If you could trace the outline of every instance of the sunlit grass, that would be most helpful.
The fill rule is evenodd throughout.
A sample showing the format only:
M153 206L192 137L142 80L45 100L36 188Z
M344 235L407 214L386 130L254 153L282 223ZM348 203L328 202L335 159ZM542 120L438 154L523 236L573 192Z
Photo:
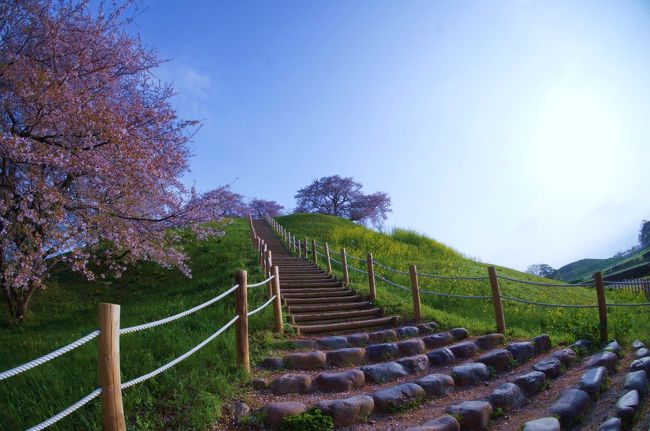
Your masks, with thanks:
M379 233L339 218L325 215L296 214L277 218L280 223L300 238L315 238L319 244L329 243L335 259L340 260L338 252L344 246L349 254L363 259L372 251L375 260L407 273L411 264L416 264L418 272L450 276L487 276L487 264L467 258L450 247L412 231L397 229L390 233ZM551 334L556 342L568 342L585 337L597 339L599 332L597 309L544 308L539 306L503 301L508 336L529 337L544 332ZM423 317L436 321L444 327L463 326L474 332L490 332L495 330L494 312L491 300L447 298L423 293L421 297ZM540 302L568 304L596 304L595 289L587 287L542 287L500 280L502 295ZM609 335L625 343L637 338L650 340L650 308L609 308ZM491 296L491 289L488 280L448 280L430 279L420 276L419 281L422 290L464 295ZM411 292L402 291L377 279L377 303L391 313L398 314L407 319L413 316ZM608 303L643 302L645 297L631 292L608 290L606 294ZM497 273L507 277L539 282L558 283L506 268L497 266ZM408 275L395 274L375 265L376 273L405 287L410 287ZM349 272L355 290L368 293L367 277L354 271ZM348 264L366 270L366 264L349 257ZM337 275L341 276L341 267L335 264L333 268Z
M226 235L218 239L206 241L187 241L187 250L192 259L193 279L187 279L177 271L166 270L151 264L142 264L128 270L122 278L108 283L88 282L68 271L60 271L52 280L50 288L36 296L26 323L16 328L6 327L7 313L0 313L0 370L7 369L44 354L96 329L96 312L98 302L109 302L121 305L121 323L123 327L144 323L183 311L208 299L231 287L234 283L233 274L236 269L248 269L251 283L262 279L250 241L247 223L243 220L236 220L226 228ZM148 381L124 391L124 406L129 428L140 430L178 429L193 430L209 429L219 415L223 399L233 395L237 387L244 379L235 366L234 328L232 327L185 361ZM0 382L0 428L8 430L26 429L60 411L98 387L96 343L93 341L72 352L20 375ZM183 354L214 332L234 316L234 303L231 295L225 299L181 320L143 332L121 336L122 382L146 373ZM102 429L99 403L97 399L51 428L55 430L98 430ZM272 328L272 310L268 307L250 319L251 334L256 338L251 343L252 355L258 356L274 342L268 331ZM264 288L249 290L249 302L252 309L264 301Z

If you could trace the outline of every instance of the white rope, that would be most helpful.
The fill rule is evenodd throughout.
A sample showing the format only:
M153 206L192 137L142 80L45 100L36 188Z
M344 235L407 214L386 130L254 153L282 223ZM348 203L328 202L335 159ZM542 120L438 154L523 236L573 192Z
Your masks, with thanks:
M276 297L276 295L273 295L269 300L259 307L254 310L248 312L247 315L249 317L257 313L263 309L271 303Z
M354 266L348 264L347 267L357 272L364 274L368 274L367 271L362 270L354 267Z
M102 390L100 387L59 413L44 421L28 429L27 431L39 431L44 429L50 426L72 413L80 408L101 394Z
M247 285L248 288L253 288L261 286L266 284L274 278L274 275L271 275L270 277L258 283L254 284Z
M355 256L350 254L346 254L347 257L350 258L351 258L363 263L368 261L365 259L359 258Z
M204 308L220 300L231 293L240 286L236 285L219 295L205 302L183 312L168 317L163 319L139 325L120 329L120 334L126 334L140 331L165 324L186 316Z
M184 354L151 372L139 377L122 384L120 389L125 389L145 381L165 371L195 353L227 329L238 320L239 316L237 315L222 327L203 341L190 350L185 353Z
M416 274L423 277L427 278L436 279L459 280L463 280L480 281L489 279L489 276L446 276L433 274L423 273L417 272Z
M609 307L626 307L645 306L650 306L650 302L646 302L642 303L613 303L615 304L607 303L606 305Z
M408 272L402 271L392 268L377 261L373 259L373 263L379 266L380 267L393 272L404 275L410 275L410 273Z
M77 348L97 337L101 331L95 330L89 334L67 345L36 359L8 370L0 373L0 381L16 375L40 365Z
M388 284L403 290L411 292L411 289L400 285L393 282L377 274L375 274L375 277L387 283Z
M598 305L582 305L560 304L547 303L541 302L524 300L519 298L515 298L507 296L501 295L501 298L508 300L532 305L536 305L544 307L570 308L598 308Z
M434 295L438 296L455 298L468 299L480 299L484 300L488 299L492 299L492 297L490 296L476 295L463 295L453 294L424 290L420 289L420 292L424 294Z
M585 287L594 286L594 283L587 283L565 284L542 283L524 280L517 279L499 275L497 275L497 278L519 283L539 286L552 287Z

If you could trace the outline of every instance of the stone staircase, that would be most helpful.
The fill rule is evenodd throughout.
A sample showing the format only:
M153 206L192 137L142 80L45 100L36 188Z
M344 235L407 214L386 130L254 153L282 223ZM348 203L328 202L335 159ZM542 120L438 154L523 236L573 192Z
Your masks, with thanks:
M373 306L365 296L357 294L342 282L332 275L328 274L313 263L303 258L291 255L280 239L276 236L265 221L254 221L255 231L265 242L272 255L272 264L279 267L282 302L286 309L289 322L299 334L327 333L332 334L396 326L399 322L399 316L384 316L383 309Z
M264 359L257 365L252 384L255 389L249 399L265 429L277 429L285 416L298 415L315 407L332 417L335 429L364 430L450 431L459 430L527 430L531 431L648 429L650 405L642 402L649 386L647 376L650 372L650 352L639 343L627 354L615 341L592 355L586 342L580 341L568 347L552 347L549 336L541 335L530 340L507 342L502 334L494 334L472 337L462 328L437 332L437 324L431 323L373 331L295 340L295 348Z

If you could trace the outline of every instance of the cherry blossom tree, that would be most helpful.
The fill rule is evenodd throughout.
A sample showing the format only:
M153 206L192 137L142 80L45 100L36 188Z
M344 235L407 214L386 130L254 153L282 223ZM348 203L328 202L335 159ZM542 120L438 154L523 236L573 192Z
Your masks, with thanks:
M90 279L108 274L119 275L129 263L144 259L154 261L165 267L175 267L190 275L187 258L179 244L175 228L186 227L202 237L220 234L219 224L203 223L225 215L232 194L227 187L201 194L186 190L180 182L180 176L187 171L190 154L187 143L198 123L178 119L170 104L173 89L155 80L151 72L161 63L154 53L145 48L137 37L130 36L125 32L124 5L92 12L88 0L16 0L0 2L0 92L1 98L0 133L0 286L14 323L23 320L31 298L44 284L52 268L62 262Z
M284 207L275 201L271 200L266 200L257 198L253 198L248 204L249 211L253 218L262 219L266 213L267 215L274 216L281 215L284 209Z
M388 214L391 210L390 206L391 200L387 193L382 192L366 195L361 192L362 185L351 177L342 177L337 175L318 178L309 185L299 190L295 196L297 203L296 212L319 213L339 216L366 225L371 224L379 228L386 219Z

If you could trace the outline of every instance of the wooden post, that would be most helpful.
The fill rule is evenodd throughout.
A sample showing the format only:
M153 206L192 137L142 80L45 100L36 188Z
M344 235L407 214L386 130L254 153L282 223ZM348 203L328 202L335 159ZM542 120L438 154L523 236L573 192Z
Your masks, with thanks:
M122 400L121 383L119 339L120 323L120 305L106 303L100 303L98 310L98 323L100 332L97 345L97 354L100 384L102 391L101 398L103 425L104 431L125 431L126 429Z
M498 281L496 270L494 266L489 266L487 269L492 292L492 300L494 308L496 325L498 333L505 334L505 321L501 299L499 282Z
M235 283L240 286L235 292L235 310L239 318L235 323L236 327L236 343L237 365L243 369L246 374L250 373L249 343L248 334L248 324L247 283L247 271L240 270L235 272Z
M315 239L312 239L312 255L314 264L318 265L317 264L317 256L316 243Z
M298 257L302 257L301 242L300 240L297 241L298 251Z
M304 243L304 258L307 259L308 259L308 240L309 239L305 238Z
M417 273L416 265L413 264L409 266L410 272L410 278L412 295L414 314L414 320L417 322L421 321L421 307L419 287L419 283Z
M376 299L376 290L374 270L374 265L372 253L367 253L367 270L368 274L369 292L369 297L372 301Z
M609 341L608 336L607 309L602 272L596 272L594 275L595 286L597 295L598 306L599 316L599 325L601 342L605 343L605 342Z
M332 273L332 269L330 256L330 252L329 248L328 243L325 243L325 251L326 265L327 273L330 274Z
M273 273L274 277L272 281L272 285L273 295L275 295L275 298L273 302L274 316L274 324L276 332L282 334L283 332L283 324L280 283L279 272L278 266L273 266Z
M272 266L273 268L272 261L272 253L269 249L266 254L267 254L266 260L267 268L265 274L266 277L270 277L272 274ZM267 292L269 299L272 295L272 290L271 283L267 283Z
M341 260L343 276L343 280L345 287L349 286L349 276L347 264L347 257L345 247L341 248Z

